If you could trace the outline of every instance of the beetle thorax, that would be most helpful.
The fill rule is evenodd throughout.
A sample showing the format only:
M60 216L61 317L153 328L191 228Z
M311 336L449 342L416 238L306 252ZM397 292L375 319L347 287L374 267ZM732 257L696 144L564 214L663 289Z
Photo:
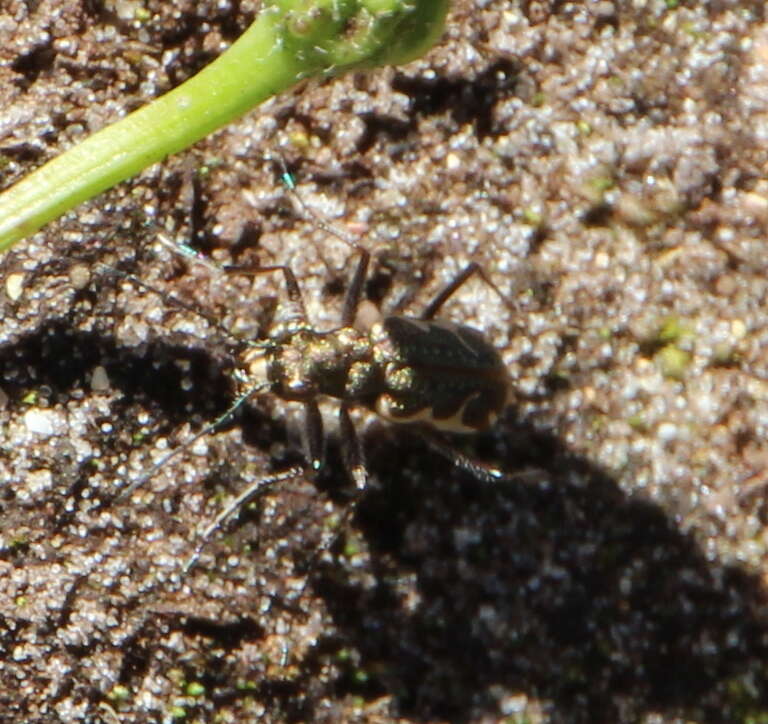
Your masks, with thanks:
M350 327L346 327L328 332L319 332L309 329L297 330L279 339L272 339L268 345L249 348L241 357L241 368L244 376L250 379L253 385L260 379L265 381L272 392L283 399L291 401L307 401L321 394L352 402L364 403L378 387L376 381L377 373L369 336Z

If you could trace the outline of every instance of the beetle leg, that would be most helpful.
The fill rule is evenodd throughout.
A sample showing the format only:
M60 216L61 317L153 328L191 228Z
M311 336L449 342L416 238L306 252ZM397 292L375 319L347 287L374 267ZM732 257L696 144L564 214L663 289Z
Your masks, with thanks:
M473 262L468 265L443 289L437 294L424 310L421 315L421 319L428 320L433 319L444 305L457 290L474 274L478 274L482 279L502 300L505 304L509 304L509 301L478 263Z
M193 446L196 441L215 430L230 418L250 397L263 389L264 385L260 383L253 386L238 397L228 409L214 421L204 427L191 438L167 453L144 474L117 495L117 499L126 499L136 490L149 480L172 458L183 451Z
M201 535L193 553L182 568L182 575L186 576L196 564L208 539L229 518L243 506L261 494L274 484L296 478L307 473L314 475L322 468L324 440L322 418L317 404L314 400L304 403L305 427L304 432L309 470L304 466L294 466L284 471L260 478L250 485L229 503L225 509L207 526Z
M349 327L353 325L362 293L367 274L371 253L359 246L360 258L346 293L342 309L341 322L341 327Z
M298 318L301 323L308 324L308 318L300 288L295 275L291 268L285 265L271 265L267 266L246 267L236 266L223 267L225 271L254 275L269 273L276 271L280 271L283 275L286 287L288 301L293 307L295 311L292 312L294 318Z
M294 317L298 317L300 322L307 324L308 319L300 288L295 275L291 268L285 265L247 266L230 265L226 266L214 263L185 246L179 247L163 237L159 240L167 247L184 258L207 267L211 270L228 273L239 273L253 275L264 274L279 271L283 274L286 287L288 300L293 306L295 310ZM191 309L184 302L173 300L184 308ZM192 309L190 311L195 311L209 321L209 317L199 311ZM134 280L145 289L149 287L139 280ZM214 325L220 328L219 322L211 321ZM104 265L110 272L113 268ZM113 271L122 274L118 269Z
M324 437L322 416L317 403L314 399L304 403L304 440L307 451L307 459L309 463L310 470L315 474L322 468L324 460Z
M127 280L137 287L154 294L161 298L166 304L180 308L190 312L204 319L211 327L219 330L226 338L233 338L232 331L223 326L218 320L193 304L190 304L172 294L153 287L140 279L135 275L103 262L98 262L95 268L101 268L107 273Z
M307 582L309 581L318 564L325 553L329 552L347 531L348 527L356 512L368 479L368 474L365 465L363 449L361 445L346 405L342 404L339 411L340 433L341 450L347 472L354 482L356 487L355 493L347 504L338 523L330 533L314 551L307 565Z
M498 468L465 455L448 444L436 434L425 428L418 431L429 447L445 457L458 467L464 470L480 480L487 482L496 482L505 478L505 473Z
M224 523L230 517L242 507L263 493L274 484L300 477L305 471L302 466L294 466L286 470L260 478L250 485L230 502L203 531L193 553L184 565L181 576L186 576L198 561L206 543L213 533L217 531Z
M363 449L346 405L342 404L339 412L342 454L344 459L345 466L358 491L365 490L368 476L365 462Z

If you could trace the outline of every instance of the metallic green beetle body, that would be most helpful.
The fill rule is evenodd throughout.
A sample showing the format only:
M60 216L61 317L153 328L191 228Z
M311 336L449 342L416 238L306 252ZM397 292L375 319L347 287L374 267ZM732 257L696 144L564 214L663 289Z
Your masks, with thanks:
M346 467L358 490L364 489L368 476L364 457L348 408L355 405L368 408L390 422L401 425L421 424L420 434L438 451L449 456L455 464L484 480L501 480L503 471L471 459L433 439L424 428L455 433L473 433L490 427L509 402L510 384L508 372L498 352L477 329L434 318L444 304L473 273L478 273L500 296L504 297L476 264L470 264L428 304L421 317L391 316L379 317L361 297L370 258L369 252L360 249L361 256L345 297L339 328L325 332L316 331L309 322L295 275L288 266L258 267L251 273L283 272L289 298L281 307L281 319L265 339L241 342L234 376L241 393L226 412L185 444L169 452L146 474L128 486L122 495L128 496L173 456L225 421L252 396L269 392L284 400L301 403L304 409L304 433L307 449L307 463L263 477L250 484L211 522L184 568L185 574L195 565L209 536L234 512L272 484L319 471L323 463L324 434L318 399L324 396L339 399L340 440Z
M398 424L422 423L444 432L473 433L491 426L508 403L510 385L507 369L498 352L477 329L439 319L389 316L362 327L352 322L359 300L355 300L354 309L344 315L345 326L328 332L319 332L311 328L303 314L298 314L292 323L284 323L265 340L248 349L241 358L242 377L250 384L255 380L264 380L271 392L284 400L308 403L320 396L333 397L347 404L367 407L388 421ZM363 265L363 275L368 261L364 256Z

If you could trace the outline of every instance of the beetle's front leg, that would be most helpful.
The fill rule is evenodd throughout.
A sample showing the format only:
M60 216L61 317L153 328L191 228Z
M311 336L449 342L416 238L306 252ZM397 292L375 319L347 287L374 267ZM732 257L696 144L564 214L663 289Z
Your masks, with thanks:
M368 473L366 468L363 449L346 405L342 404L339 413L342 456L348 473L354 482L359 493L365 489L368 478Z
M314 400L304 402L304 440L307 452L307 459L310 470L314 473L319 472L323 465L324 461L324 437L322 417L317 402Z

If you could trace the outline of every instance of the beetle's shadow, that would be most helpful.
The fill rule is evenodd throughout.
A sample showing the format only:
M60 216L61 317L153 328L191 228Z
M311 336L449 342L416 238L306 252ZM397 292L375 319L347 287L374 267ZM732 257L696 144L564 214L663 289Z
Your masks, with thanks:
M22 407L30 403L43 406L99 393L91 390L92 375L98 366L105 368L108 385L105 394L119 393L110 400L108 408L96 406L96 417L88 420L86 436L96 450L128 455L143 444L150 448L152 438L175 434L181 426L190 423L193 430L202 428L223 414L231 404L234 392L227 357L214 357L208 351L156 339L132 348L119 343L111 333L103 330L81 331L67 318L51 318L29 333L22 335L12 343L0 345L0 372L3 390L11 407ZM56 511L59 517L48 522L52 530L59 530L72 516L61 511L68 496L79 499L94 469L90 459L73 464L65 453L61 460L49 461L59 484L34 501L34 507ZM247 437L252 444L268 447L268 443L285 435L285 426L279 421L274 421L254 407L247 407L240 415L223 423L219 430L242 424L252 431ZM38 454L7 445L6 449L14 454ZM114 492L106 494L102 504L112 505ZM6 486L3 492L6 498L14 497L12 486Z
M161 340L144 343L133 349L120 344L111 334L99 330L79 331L68 318L51 318L34 330L17 338L13 343L0 346L0 367L4 391L13 404L18 404L29 390L41 391L54 402L62 396L66 398L75 390L90 390L91 376L97 366L105 368L109 387L120 391L122 398L116 403L124 409L140 399L158 410L169 424L176 425L193 415L210 417L225 411L231 390L223 364L205 351L168 343ZM204 386L206 394L190 394L185 387L193 390Z
M339 581L338 574L323 578L321 589L339 627L362 654L346 681L350 694L393 697L394 714L421 721L477 721L511 714L529 698L543 703L547 722L637 721L654 712L720 722L744 708L744 689L733 682L750 680L750 701L765 701L768 691L761 662L768 653L768 621L764 615L765 591L757 577L735 567L710 562L692 538L681 533L659 506L627 497L609 475L587 460L572 453L556 437L510 421L501 433L515 439L504 467L511 471L537 467L541 473L498 484L481 483L438 458L410 436L392 437L369 452L369 466L381 483L361 503L357 521L370 547L376 582L374 590Z
M657 505L628 499L613 480L590 461L573 454L556 437L515 422L512 414L494 434L506 436L508 454L501 466L512 472L537 468L540 474L496 484L482 483L457 469L406 432L381 435L374 429L366 438L369 469L379 483L365 492L354 523L367 541L375 587L364 587L322 568L315 583L348 647L360 653L360 660L335 683L334 697L348 692L369 699L389 696L396 714L416 720L470 721L509 715L528 698L544 704L546 721L636 721L653 712L712 721L728 720L723 708L732 705L735 719L743 709L744 689L737 682L749 680L751 702L767 695L764 677L755 677L767 655L768 627L763 612L765 593L757 578L737 568L711 563L693 540L682 534ZM22 393L25 384L47 385L55 396L84 385L95 364L106 366L111 382L123 392L123 406L139 395L156 407L171 429L194 415L209 421L226 408L231 388L219 361L204 351L184 350L159 342L137 353L118 345L108 334L74 331L66 320L54 320L0 351L6 391ZM183 379L191 375L206 392L205 396L183 391ZM282 422L260 420L273 428L259 434L286 435ZM183 374L174 361L180 355L191 363ZM302 693L288 688L284 707ZM9 371L24 369L24 375L15 377ZM312 661L303 681L312 677Z

